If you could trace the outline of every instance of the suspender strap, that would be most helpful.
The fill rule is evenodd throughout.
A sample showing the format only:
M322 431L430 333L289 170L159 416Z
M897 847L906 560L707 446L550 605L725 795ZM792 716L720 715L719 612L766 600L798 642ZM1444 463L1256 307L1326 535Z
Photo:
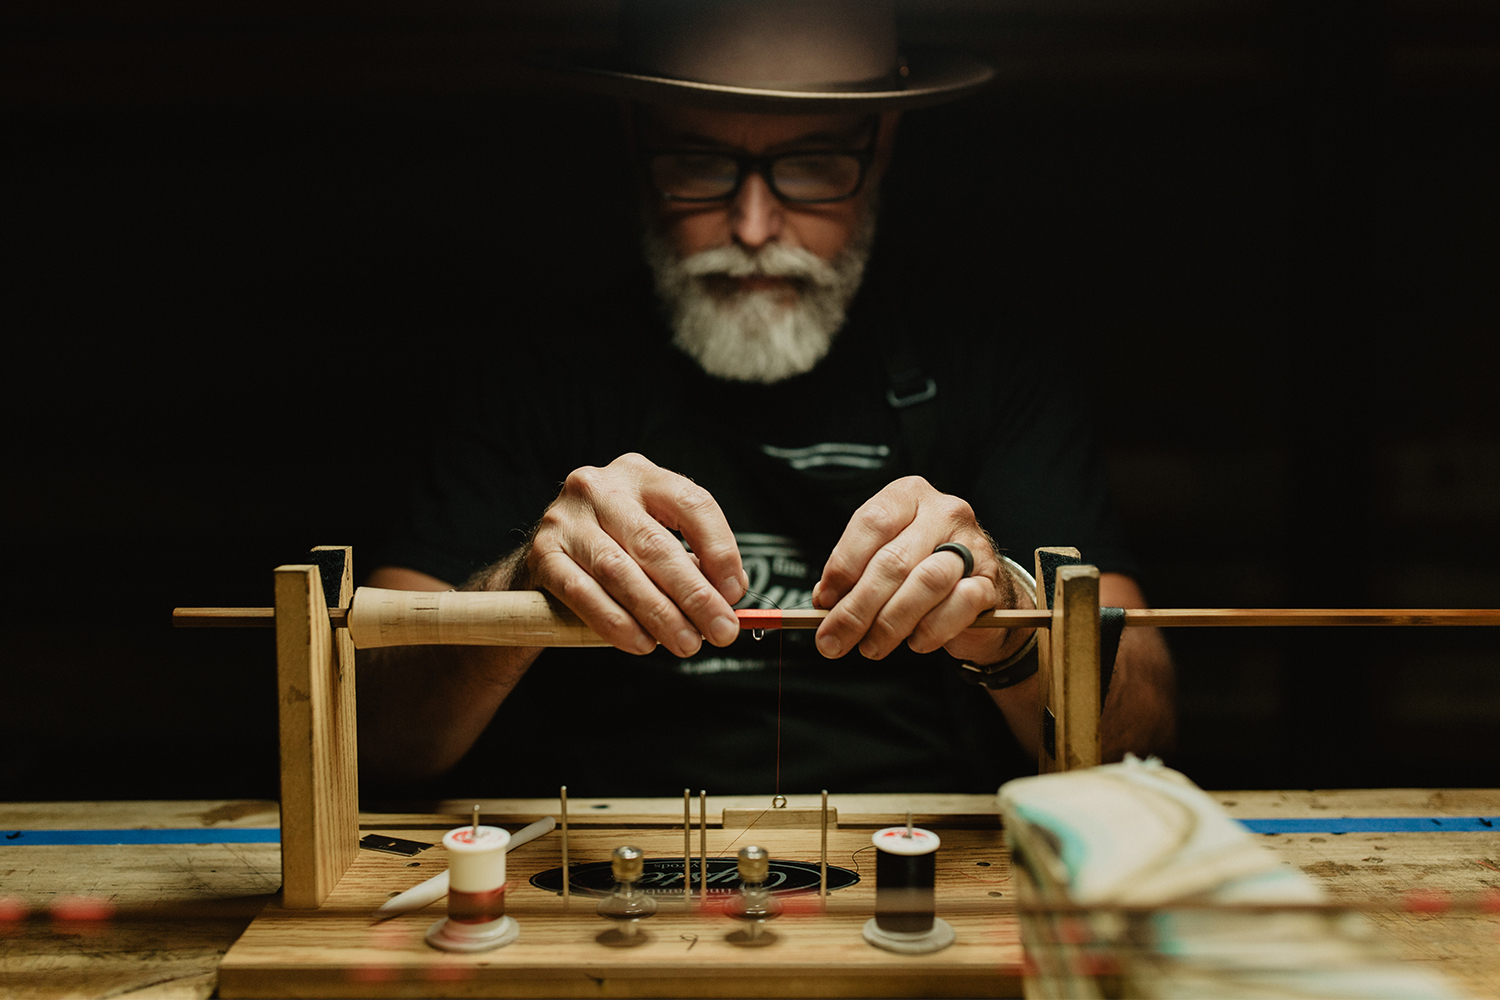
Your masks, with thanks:
M896 413L900 432L900 440L910 472L922 476L939 489L952 489L940 448L936 382L921 366L903 315L885 302L876 323L878 346L887 376L886 400Z

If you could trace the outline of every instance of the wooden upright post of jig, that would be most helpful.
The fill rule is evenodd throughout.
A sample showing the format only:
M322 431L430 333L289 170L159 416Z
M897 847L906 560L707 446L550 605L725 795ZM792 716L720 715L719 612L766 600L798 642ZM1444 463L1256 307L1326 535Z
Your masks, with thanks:
M1050 634L1050 693L1047 699L1056 717L1054 770L1063 771L1095 766L1100 763L1099 726L1101 711L1100 682L1100 621L1099 570L1091 565L1066 565L1057 567Z
M1038 689L1041 705L1041 735L1038 768L1040 773L1050 773L1063 769L1058 765L1057 734L1058 730L1057 717L1063 710L1052 703L1052 667L1050 626L1037 627ZM1035 549L1036 606L1039 611L1050 611L1054 604L1053 593L1058 566L1082 562L1078 548L1053 546Z
M275 613L280 741L282 905L290 909L317 909L347 870L358 852L358 799L354 648L347 631L331 629L329 607L348 608L354 591L350 548L324 545L313 550L311 564L284 565L275 569Z

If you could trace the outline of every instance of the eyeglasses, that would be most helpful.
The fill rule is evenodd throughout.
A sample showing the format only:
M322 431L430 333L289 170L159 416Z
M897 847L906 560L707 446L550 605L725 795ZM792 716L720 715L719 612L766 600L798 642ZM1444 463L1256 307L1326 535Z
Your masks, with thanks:
M875 140L873 134L869 146L862 150L822 151L800 151L764 156L751 156L725 152L690 150L677 151L647 150L644 157L652 184L665 200L702 203L728 200L736 196L750 171L758 173L781 201L798 204L820 204L846 200L858 194L873 156Z

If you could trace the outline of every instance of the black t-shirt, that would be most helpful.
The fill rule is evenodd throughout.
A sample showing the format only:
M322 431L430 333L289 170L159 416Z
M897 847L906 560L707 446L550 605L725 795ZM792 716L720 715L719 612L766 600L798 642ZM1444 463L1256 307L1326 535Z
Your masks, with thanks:
M508 348L485 359L439 436L445 442L413 492L410 519L379 555L381 564L408 566L456 584L516 548L572 470L635 451L710 490L737 536L753 594L741 606L806 607L828 554L856 507L898 476L919 472L969 503L1000 546L1026 567L1037 545L1075 545L1101 570L1133 571L1107 509L1102 471L1065 361L1025 329L974 319L936 288L900 289L873 265L831 352L813 371L769 386L712 379L672 346L643 280L608 289L565 330L514 331L507 341L531 343L525 358ZM539 657L443 788L509 796L552 795L562 783L577 795L677 795L684 787L722 794L818 791L991 791L1010 776L1033 772L986 692L959 679L947 652L920 656L903 647L880 663L852 653L831 662L816 654L811 631L768 632L682 661L662 649L641 658L610 649L551 649ZM928 443L912 437L887 399L891 323L936 383L937 435Z

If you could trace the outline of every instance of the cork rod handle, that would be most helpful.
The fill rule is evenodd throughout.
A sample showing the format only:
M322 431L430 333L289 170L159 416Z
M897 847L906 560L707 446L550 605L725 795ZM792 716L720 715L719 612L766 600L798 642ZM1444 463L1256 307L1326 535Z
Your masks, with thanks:
M609 646L569 610L536 591L477 592L434 592L400 591L366 587L357 589L346 622L357 649L404 645L577 646Z

